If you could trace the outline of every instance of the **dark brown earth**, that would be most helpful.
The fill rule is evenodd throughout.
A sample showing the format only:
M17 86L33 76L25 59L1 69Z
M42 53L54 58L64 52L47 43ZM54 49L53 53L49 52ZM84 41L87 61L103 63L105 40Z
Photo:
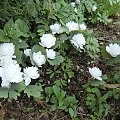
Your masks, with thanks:
M61 111L51 112L49 112L49 106L45 105L44 106L44 101L40 101L42 100L36 102L33 98L27 98L27 96L25 95L21 95L21 97L19 97L17 101L13 100L12 101L7 99L5 100L1 99L0 102L0 120L71 120L68 114ZM72 59L74 64L73 67L74 72L75 70L75 77L74 81L71 81L66 89L69 95L75 94L77 99L80 101L80 104L78 108L78 116L80 120L89 120L89 116L87 107L86 107L84 98L85 94L84 90L82 87L83 84L87 82L86 80L87 80L89 74L87 73L83 73L82 77L80 77L76 69L76 65L80 65L83 69L83 71L87 71L88 70L84 70L86 64L87 59L86 58L81 60L79 57L72 55ZM109 25L105 26L106 25L97 25L91 26L89 27L93 29L93 31L98 31L98 35L97 37L99 41L103 44L108 41L111 40L120 40L120 21L119 19L115 17L114 19L112 18L111 17L112 21ZM120 120L120 101L115 101L117 102L111 101L113 102L109 104L112 106L111 113L106 119L107 120ZM100 61L98 61L98 65L99 67L99 63L101 67Z

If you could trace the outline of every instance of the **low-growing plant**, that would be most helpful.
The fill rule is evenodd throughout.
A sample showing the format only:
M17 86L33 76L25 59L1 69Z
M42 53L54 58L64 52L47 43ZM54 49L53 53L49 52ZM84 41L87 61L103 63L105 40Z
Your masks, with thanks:
M101 119L105 119L105 118L108 114L110 110L110 106L107 101L111 98L114 99L119 99L119 90L116 89L110 90L106 92L104 91L106 93L102 94L101 92L102 90L96 87L88 87L87 90L86 104L90 110L91 111L90 115L92 118L90 119L94 120L94 117L99 120Z
M1 22L0 31L0 78L1 76L0 98L6 98L13 99L17 100L17 97L22 93L27 94L28 98L31 96L40 99L45 99L47 104L51 105L51 111L62 110L69 113L73 120L77 120L77 107L79 103L75 96L69 96L63 87L67 87L67 80L74 78L74 73L72 70L73 63L70 57L71 53L76 50L78 55L81 59L85 56L91 59L93 63L100 59L100 52L102 53L102 57L106 63L104 67L109 66L114 66L114 73L103 71L106 72L103 76L102 66L100 70L97 66L96 68L97 62L91 69L88 65L88 70L93 79L88 78L89 81L84 86L86 90L86 103L90 111L91 117L93 119L104 119L109 112L110 106L107 102L111 97L117 98L118 94L119 86L115 87L118 89L109 90L108 84L119 84L120 71L119 67L120 61L120 47L119 43L111 43L104 45L102 51L100 51L101 45L99 45L99 41L95 38L94 33L89 28L86 24L100 22L107 24L109 15L114 13L116 7L120 6L120 0L106 0L108 1L100 0L102 1L94 0L76 0L75 2L71 2L71 0L11 0L2 0L0 3L0 18ZM50 80L54 78L54 83L50 82L52 84L49 87L44 84L44 81L40 82L41 78L45 77L40 74L44 71L46 71L45 75L49 76ZM56 77L62 78L56 81ZM115 9L112 13L111 8Z
M60 0L62 1L56 0L53 1L49 0L16 0L18 1L12 0L13 1L7 0L2 0L0 3L1 10L0 11L0 20L4 23L11 18L15 18L15 20L19 18L24 20L28 23L31 22L36 23L40 23L44 25L45 25L46 30L48 30L48 26L50 21L57 21L57 20L66 22L68 21L67 18L73 20L77 19L79 22L83 22L85 20L88 22L100 22L107 23L108 21L108 17L113 14L117 11L119 10L120 2L119 0L82 0L74 1L74 5L71 5L71 1L67 0ZM79 19L80 18L82 19Z
M59 81L55 81L54 85L51 87L47 87L45 88L46 98L46 102L51 104L51 111L62 110L66 111L64 112L69 112L70 116L71 116L72 120L77 120L77 106L78 102L75 97L76 96L71 96L67 95L66 91L65 91L61 88L65 85L66 87L66 82L63 80L57 80Z
M53 67L53 71L52 69L47 69L47 70L46 74L50 75L50 78L53 78L58 75L58 76L62 77L63 75L64 79L69 79L73 77L74 77L74 72L72 71L72 67L73 63L72 62L69 58L65 58L64 62L62 63L60 64L62 65L57 66L57 65Z

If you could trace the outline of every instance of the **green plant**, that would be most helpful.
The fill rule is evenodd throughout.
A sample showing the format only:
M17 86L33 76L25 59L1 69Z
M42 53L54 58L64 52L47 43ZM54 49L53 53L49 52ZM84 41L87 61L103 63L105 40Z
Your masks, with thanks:
M46 98L46 102L51 104L51 111L60 110L64 110L65 112L69 112L70 115L73 120L77 117L77 105L78 101L76 100L75 96L69 96L65 93L67 92L65 91L61 88L65 85L66 85L64 80L59 80L59 81L57 80L52 87L47 87L45 88Z
M0 98L8 98L12 100L13 99L17 100L17 97L21 95L20 93L23 92L26 94L27 94L28 97L32 96L36 98L40 98L38 99L42 98L42 90L43 92L42 85L39 83L38 85L37 83L34 85L25 86L24 83L25 82L22 82L18 84L15 83L11 85L11 88L7 89L9 88L0 88Z
M66 58L63 63L62 62L59 66L57 65L52 68L54 69L49 68L51 69L47 69L46 74L50 75L50 78L52 78L56 76L57 75L65 77L63 78L65 79L69 79L73 77L74 77L74 72L70 71L72 70L72 66L73 64L71 60L67 57Z
M109 98L116 99L120 98L118 96L119 90L115 89L107 91L105 92L104 90L104 94L101 93L101 89L96 87L88 87L87 90L86 104L90 110L91 111L91 115L90 113L91 117L93 115L95 117L97 117L97 119L106 119L104 118L108 115L110 108L110 106L107 101L108 101ZM94 120L93 118L92 120Z
M70 58L71 53L77 50L77 55L80 55L81 60L84 56L90 58L95 62L96 58L99 58L97 62L99 62L100 56L100 48L99 41L94 37L94 33L89 30L89 23L97 23L101 22L107 25L108 21L108 17L118 10L120 4L120 0L80 0L80 3L75 3L75 7L71 5L71 0L5 0L1 0L0 3L0 51L0 75L2 83L0 89L0 98L6 98L13 99L17 100L17 98L23 91L29 97L31 96L40 99L45 99L47 104L49 104L51 108L51 111L62 110L69 113L73 120L77 120L77 107L79 103L75 96L69 96L64 88L67 87L67 80L74 78L74 73L72 70L73 63ZM101 53L102 53L102 57L106 63L104 72L108 72L104 75L99 77L104 81L91 81L85 84L84 86L86 90L86 105L88 106L91 119L95 120L100 119L104 119L109 112L110 106L108 102L110 98L118 99L119 86L113 88L109 91L108 84L119 84L120 72L119 66L120 60L120 55L114 58L107 54L104 45L104 48ZM43 80L40 84L39 80L44 77L40 75L44 70L50 77L50 79L54 79L54 83L51 82L51 86L47 87ZM19 80L19 75L16 76L13 71L9 68L12 63L13 68L17 66L19 73L21 74L20 79L22 82L16 81L17 77ZM26 72L24 68L30 68L30 67L34 68L36 75L32 75L33 71L30 70ZM114 67L114 72L112 73L106 70L107 66ZM28 54L24 52L29 49ZM51 29L51 25L53 25L53 29ZM29 84L25 84L26 80ZM10 44L13 47L9 48ZM62 80L55 80L59 78ZM46 52L50 50L50 53ZM16 79L14 80L14 76ZM87 73L86 71L83 72Z
M86 52L88 52L88 54L89 54L91 58L95 59L97 56L98 58L98 54L96 54L100 52L99 45L99 44L95 37L89 37L91 36L88 37L86 43L87 41L86 45L87 43L86 48Z

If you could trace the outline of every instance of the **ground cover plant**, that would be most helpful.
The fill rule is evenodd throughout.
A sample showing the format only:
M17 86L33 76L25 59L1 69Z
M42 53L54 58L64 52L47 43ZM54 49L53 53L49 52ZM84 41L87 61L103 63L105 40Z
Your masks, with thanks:
M75 1L67 0L1 0L0 3L1 8L0 13L0 22L1 20L0 29L0 81L1 79L0 95L1 101L15 102L21 99L25 96L26 101L31 102L29 100L37 104L37 109L41 115L44 113L56 113L51 118L47 118L52 120L56 119L87 120L107 120L114 112L114 104L118 103L116 111L119 119L120 115L120 105L119 101L120 95L120 39L119 33L117 33L119 37L115 39L108 39L104 38L101 40L97 39L100 34L98 30L92 29L96 26L102 24L102 26L111 24L110 14L111 15L119 14L120 9L120 0L77 0ZM1 114L1 119L18 119L15 117L16 118L7 117ZM40 116L32 118L35 119L44 119ZM119 19L116 23L119 29L120 24ZM32 108L28 106L27 110L33 110L33 104ZM23 118L18 118L19 119L28 119L27 116ZM59 114L64 114L60 116Z

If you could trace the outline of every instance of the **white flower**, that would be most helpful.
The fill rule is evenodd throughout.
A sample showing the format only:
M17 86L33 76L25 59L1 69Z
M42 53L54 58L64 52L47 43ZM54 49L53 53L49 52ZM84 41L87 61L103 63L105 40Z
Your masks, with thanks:
M25 48L24 53L26 56L30 56L31 49L26 49Z
M50 48L55 45L56 39L52 34L43 34L43 36L39 39L41 39L41 43L38 43L44 47Z
M71 2L71 6L74 7L75 7L76 3L75 2Z
M53 49L46 49L47 57L47 58L51 59L55 59L56 53Z
M61 25L56 23L54 25L50 25L50 28L53 34L59 33L57 34L59 34L63 32L62 29Z
M118 57L116 56L120 55L120 45L116 44L117 43L113 44L112 43L110 44L108 45L110 46L106 46L106 51L113 57Z
M86 30L86 25L85 24L81 24L79 25L80 29L81 30Z
M3 83L7 82L6 81L15 83L19 83L19 82L23 81L22 75L24 74L21 72L21 68L20 68L19 64L10 62L11 63L8 63L3 67L1 71L1 75L0 75L2 78Z
M16 64L17 62L18 61L14 60L10 57L6 57L8 56L0 58L0 66L3 67L7 64L10 63Z
M92 7L92 11L96 11L97 7L95 5Z
M9 57L13 58L14 56L13 55L15 51L15 45L14 47L13 43L4 43L0 45L0 58L5 57Z
M44 54L43 56L40 50L39 52L35 53L33 53L33 60L38 67L41 67L41 65L45 64L46 60Z
M74 8L75 13L79 13L78 12L77 8Z
M91 68L89 68L89 71L91 75L94 79L102 80L102 76L101 78L102 74L102 72L99 68L95 67Z
M79 2L80 4L80 0L76 0L77 5Z
M7 88L11 87L10 86L10 82L4 79L2 79L2 81L1 86ZM3 75L4 68L0 67L0 77L4 76Z
M11 84L10 81L2 80L1 87L8 88L10 88Z
M85 41L86 42L84 37L82 33L80 34L74 35L72 38L71 43L73 44L78 48L79 48L83 49L83 45L85 45Z
M26 86L30 84L32 78L33 79L37 79L39 77L38 68L36 67L31 66L33 67L27 67L23 69L24 73L24 77L25 83Z
M71 31L79 30L79 26L78 23L71 21L67 23L66 22L66 26L70 32Z

